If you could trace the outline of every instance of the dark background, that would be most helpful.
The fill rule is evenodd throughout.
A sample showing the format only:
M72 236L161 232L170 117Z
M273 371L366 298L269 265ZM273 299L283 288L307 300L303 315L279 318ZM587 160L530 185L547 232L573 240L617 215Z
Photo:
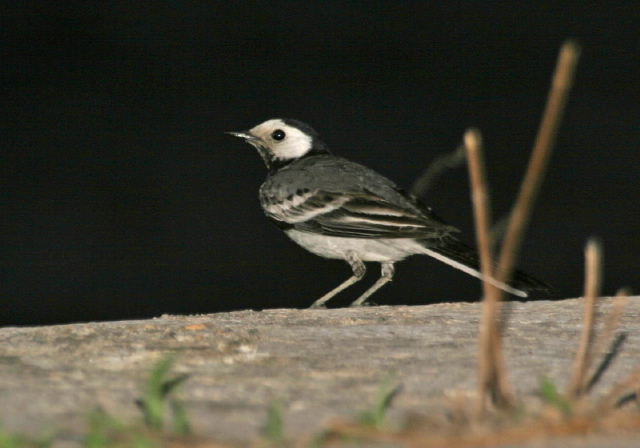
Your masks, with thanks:
M620 285L640 286L638 222L640 139L640 2L527 3L513 2L255 2L5 2L0 6L1 46L1 120L0 324L13 325L148 317L168 313L197 313L248 308L304 307L351 275L346 263L321 259L297 247L263 217L256 193L267 172L254 149L222 133L231 130L244 130L272 117L294 117L314 125L337 154L365 163L407 188L432 160L456 147L466 127L479 126L484 134L495 216L506 214L517 192L545 101L559 46L565 38L578 38L584 49L577 80L544 187L521 256L521 266L557 287L559 298L581 295L584 243L591 234L601 235L606 251L605 294L613 294ZM478 299L479 281L426 257L415 257L397 265L396 279L373 297L378 304L415 304ZM466 242L474 241L466 168L447 171L423 200L463 231ZM367 279L332 302L335 306L347 304L374 280L380 269L373 264Z

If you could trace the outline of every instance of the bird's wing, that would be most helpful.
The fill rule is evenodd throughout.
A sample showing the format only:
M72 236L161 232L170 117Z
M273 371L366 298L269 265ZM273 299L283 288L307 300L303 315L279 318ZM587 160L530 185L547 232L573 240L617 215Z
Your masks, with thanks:
M429 209L416 207L411 198L398 191L402 196L401 204L393 202L367 190L344 192L336 192L320 189L303 189L279 201L272 198L263 198L263 206L268 216L277 222L302 231L340 237L373 238L437 238L457 230L432 214Z

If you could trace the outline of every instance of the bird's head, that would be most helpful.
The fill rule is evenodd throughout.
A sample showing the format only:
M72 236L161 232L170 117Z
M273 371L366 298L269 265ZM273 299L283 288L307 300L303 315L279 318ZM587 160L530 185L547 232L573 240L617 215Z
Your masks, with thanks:
M247 131L241 132L227 132L227 134L243 139L256 148L270 170L275 170L287 165L291 162L306 156L315 154L328 153L328 149L318 134L309 126L299 121L291 119L270 119Z

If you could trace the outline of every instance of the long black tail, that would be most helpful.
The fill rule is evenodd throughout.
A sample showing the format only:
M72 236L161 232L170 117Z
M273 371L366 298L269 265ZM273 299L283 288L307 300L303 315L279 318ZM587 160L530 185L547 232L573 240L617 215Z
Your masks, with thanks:
M425 248L425 254L433 257L467 273L490 283L512 294L522 297L526 297L528 292L537 290L549 292L552 288L545 283L519 270L515 270L512 275L512 279L506 284L499 282L492 278L485 278L480 271L479 258L477 251L463 243L452 237L448 236L437 241L431 240L420 241Z

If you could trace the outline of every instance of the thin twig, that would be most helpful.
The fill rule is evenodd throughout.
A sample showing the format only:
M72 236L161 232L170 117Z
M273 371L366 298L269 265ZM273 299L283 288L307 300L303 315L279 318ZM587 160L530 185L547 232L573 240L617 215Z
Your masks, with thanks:
M628 297L631 293L626 288L622 288L617 293L612 308L609 312L605 321L604 328L597 337L593 345L593 353L595 354L604 352L606 345L609 344L610 346L603 358L586 385L587 394L597 383L601 378L619 352L626 338L627 333L620 333L613 339L613 335L618 327L622 313L628 302Z
M567 101L573 82L580 51L579 45L573 41L566 41L560 51L548 99L529 164L517 199L512 212L500 255L498 268L496 274L496 279L503 282L508 279L515 264L522 239L523 233L528 223L535 200L544 176L549 158L553 148ZM500 298L504 294L499 292Z
M618 354L620 353L628 335L626 332L620 332L612 341L609 349L605 355L585 386L585 394L590 392L593 388L600 380L608 369Z
M622 288L617 291L612 307L607 316L601 334L597 336L597 341L594 345L594 353L602 352L613 335L619 324L620 319L625 308L628 303L631 292L628 288Z
M585 390L586 382L586 375L591 363L594 332L595 300L599 297L602 280L602 246L598 239L592 237L588 242L585 251L585 281L584 300L585 298L581 337L574 361L573 365L571 378L567 390L567 396L570 400L574 400L581 396Z
M482 274L487 277L493 277L492 239L490 230L491 226L491 218L490 195L486 177L486 172L483 153L481 132L478 129L472 128L467 130L464 136L464 141L467 152L468 166L471 184L471 192L476 230L476 235L479 253L481 270ZM482 282L485 299L490 295L492 290L497 288L488 282Z
M511 402L511 393L506 378L505 369L501 353L501 342L498 328L500 311L496 287L487 281L482 282L484 295L479 335L478 378L478 394L477 411L479 415L484 414L489 396L493 396L497 404L506 408ZM482 137L478 129L467 129L464 138L464 142L467 153L468 165L471 183L471 192L478 245L481 271L484 277L493 277L493 261L492 250L490 193L487 183L482 146Z
M616 384L598 403L598 407L603 411L612 409L618 406L618 404L625 394L633 391L637 391L640 384L640 368L634 371L621 381Z
M508 281L519 251L523 233L529 219L534 202L542 182L572 84L579 55L579 46L574 41L568 41L563 44L560 52L547 104L538 133L527 172L521 186L520 192L511 214L507 231L494 278L502 282ZM479 411L484 409L487 393L492 387L493 397L497 404L507 406L511 403L511 396L504 371L501 347L501 332L498 326L499 303L503 297L504 292L484 283L485 301L481 326L481 351L479 363ZM464 136L469 158L476 157L474 162L469 161L470 173L477 178L472 180L474 195L479 195L479 199L474 198L475 216L483 221L477 225L483 273L491 272L491 238L489 231L486 187L482 193L476 193L476 185L482 185L484 181L484 168L478 151L469 150L468 135L473 140L473 132ZM475 204L484 202L483 208Z
M410 190L411 194L417 197L423 196L432 186L436 181L446 170L457 167L463 163L465 159L465 147L461 144L456 149L437 158L431 163L415 181Z
M498 218L492 225L491 232L491 236L493 245L492 249L492 253L496 253L496 247L498 242L502 240L507 228L509 222L510 216L509 214L505 214Z

